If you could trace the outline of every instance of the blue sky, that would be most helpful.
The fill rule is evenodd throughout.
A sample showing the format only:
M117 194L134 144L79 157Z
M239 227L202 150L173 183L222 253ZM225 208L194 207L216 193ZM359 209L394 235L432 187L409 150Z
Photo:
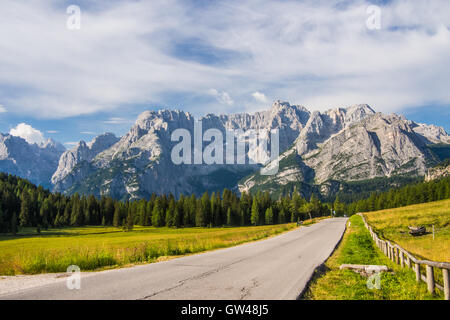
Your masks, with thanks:
M426 1L368 1L358 0L336 1L277 1L273 0L221 1L176 0L152 1L25 1L3 0L0 5L0 132L6 133L23 122L40 131L45 138L52 138L70 146L80 139L91 140L95 135L108 131L120 135L126 133L140 112L162 108L187 110L197 116L209 113L251 112L269 108L273 101L280 99L316 110L366 103L378 111L399 113L414 121L437 124L450 131L450 30L450 2L446 0ZM81 29L69 30L66 25L69 15L66 10L73 3L81 8ZM378 5L380 29L368 28L368 22L373 16L373 4Z

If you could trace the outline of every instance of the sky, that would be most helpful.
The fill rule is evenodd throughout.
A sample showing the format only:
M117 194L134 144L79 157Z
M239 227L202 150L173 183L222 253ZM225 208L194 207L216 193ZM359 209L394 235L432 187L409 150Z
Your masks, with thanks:
M441 125L450 133L450 0L381 1L334 0L231 0L227 1L173 0L132 1L92 0L1 0L0 8L0 132L24 136L30 141L40 141L49 138L62 142L69 148L80 140L89 141L99 133L112 132L119 136L127 132L142 111L165 108L188 111L197 116L213 113L251 112L268 109L276 99L322 111L332 108L367 103L376 111L402 114L414 121Z

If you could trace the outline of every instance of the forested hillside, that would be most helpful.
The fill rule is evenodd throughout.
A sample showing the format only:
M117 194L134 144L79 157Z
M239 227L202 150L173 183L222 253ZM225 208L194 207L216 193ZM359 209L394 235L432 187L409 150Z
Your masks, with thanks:
M109 197L80 196L76 194L70 197L57 193L52 193L25 180L14 176L0 173L0 233L17 233L21 227L35 227L37 231L53 227L92 225L110 225L130 230L134 225L179 227L188 226L238 226L272 224L290 222L328 215L334 210L336 215L352 214L358 212L384 209L450 198L450 177L435 181L417 183L398 189L392 189L387 192L372 194L366 199L350 203L341 202L338 197L333 203L323 203L313 194L310 199L304 199L297 191L273 201L268 192L253 195L243 192L240 196L226 189L221 193L205 193L199 198L194 195L186 196L182 195L177 199L172 195L152 195L150 199L145 200L121 202Z

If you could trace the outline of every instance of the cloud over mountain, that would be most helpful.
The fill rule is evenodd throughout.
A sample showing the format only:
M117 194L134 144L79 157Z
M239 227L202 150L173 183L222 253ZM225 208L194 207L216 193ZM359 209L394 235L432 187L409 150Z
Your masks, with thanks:
M16 127L11 129L10 132L11 135L20 137L26 140L28 143L33 144L41 145L42 144L46 141L42 132L25 123L21 123L16 126Z

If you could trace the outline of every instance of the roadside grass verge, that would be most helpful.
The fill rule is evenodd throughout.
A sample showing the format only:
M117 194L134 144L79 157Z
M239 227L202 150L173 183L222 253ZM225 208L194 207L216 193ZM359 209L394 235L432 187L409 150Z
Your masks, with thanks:
M118 228L108 227L95 227L65 228L43 231L41 235L33 234L31 230L22 230L19 236L0 235L0 275L34 274L41 273L65 272L69 265L78 265L82 271L90 271L108 267L118 267L132 264L158 261L170 257L196 253L216 249L234 246L247 242L263 239L296 228L295 222L287 224L262 226L215 228L160 228L136 226L132 232L124 232Z
M443 294L439 293L435 296L429 295L425 284L416 282L414 273L410 269L402 268L391 261L378 249L372 240L369 233L365 227L360 216L354 215L349 219L350 225L347 229L341 242L336 250L326 263L316 270L308 288L300 298L310 300L410 300L443 299ZM381 273L380 289L369 289L366 284L367 278L350 270L339 270L339 265L344 264L351 264L387 265L394 273Z

